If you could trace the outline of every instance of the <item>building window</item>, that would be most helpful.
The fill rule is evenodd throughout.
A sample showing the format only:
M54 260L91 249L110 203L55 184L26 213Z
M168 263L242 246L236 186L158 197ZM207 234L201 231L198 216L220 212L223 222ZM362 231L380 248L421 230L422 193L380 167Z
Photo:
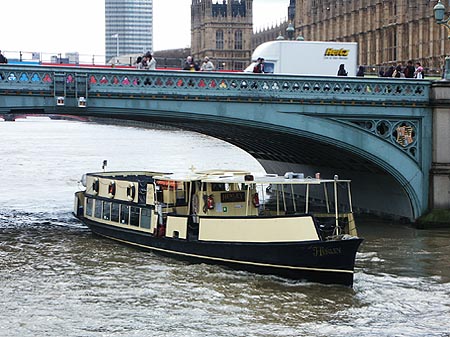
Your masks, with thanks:
M242 50L243 46L242 39L242 31L240 30L236 31L235 32L235 38L234 49L238 50Z
M242 71L248 66L248 64L241 62L236 62L234 63L235 69L233 70L237 70Z
M224 48L224 35L223 30L220 30L216 31L216 49L221 50L225 49Z

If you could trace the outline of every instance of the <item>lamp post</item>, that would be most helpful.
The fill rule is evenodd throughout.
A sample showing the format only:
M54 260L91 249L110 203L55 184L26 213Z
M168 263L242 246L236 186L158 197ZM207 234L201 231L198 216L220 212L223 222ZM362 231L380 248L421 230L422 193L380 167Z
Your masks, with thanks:
M119 63L119 35L117 32L116 37L116 63Z
M449 32L448 39L450 39L450 23L449 25L450 17L444 19L445 12L446 10L445 6L441 3L441 0L439 0L437 4L433 8L435 20L437 24L440 24L444 26L448 31ZM445 64L444 79L446 80L450 80L450 57L447 56L445 59Z
M286 30L287 35L289 40L293 40L294 33L295 31L294 27L291 22L288 25L288 26Z

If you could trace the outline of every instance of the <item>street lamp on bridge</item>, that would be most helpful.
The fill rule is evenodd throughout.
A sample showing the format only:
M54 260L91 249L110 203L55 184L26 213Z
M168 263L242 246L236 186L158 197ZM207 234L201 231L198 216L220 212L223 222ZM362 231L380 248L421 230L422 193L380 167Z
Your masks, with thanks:
M450 27L449 20L450 22L450 17L444 19L445 12L446 10L445 6L441 3L441 0L438 0L438 3L434 6L433 11L434 9L434 15L436 23L439 24L443 25L447 29L449 33L448 38L450 41ZM446 56L445 60L444 79L449 80L450 80L450 57Z
M116 38L116 62L114 63L119 63L119 34L117 33L115 34L114 34L110 37Z
M295 29L292 23L290 22L288 25L288 26L286 30L287 35L289 40L293 40L293 36L294 36Z

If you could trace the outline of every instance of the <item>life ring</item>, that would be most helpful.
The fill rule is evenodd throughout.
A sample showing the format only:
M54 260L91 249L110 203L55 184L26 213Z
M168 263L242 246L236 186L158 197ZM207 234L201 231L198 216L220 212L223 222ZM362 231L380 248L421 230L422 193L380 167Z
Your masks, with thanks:
M110 198L114 198L114 197L116 193L116 185L115 181L111 181L108 187L108 194Z
M98 194L99 190L99 180L98 178L94 178L94 182L93 180L92 185L93 194L96 195Z
M129 201L133 201L135 199L136 189L134 185L135 184L130 183L128 187L127 188L127 198Z
M259 197L258 193L257 192L255 193L254 194L252 198L252 202L253 206L257 208L258 207L260 206Z

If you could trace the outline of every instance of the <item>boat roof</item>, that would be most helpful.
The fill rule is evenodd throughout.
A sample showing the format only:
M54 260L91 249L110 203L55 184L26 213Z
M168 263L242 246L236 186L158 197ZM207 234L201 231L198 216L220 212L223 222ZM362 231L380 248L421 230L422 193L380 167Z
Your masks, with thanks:
M226 183L230 184L235 183L241 183L248 184L252 183L259 184L300 184L304 185L309 184L319 184L335 182L350 182L350 180L338 179L319 179L309 176L301 178L302 174L297 174L281 176L275 174L255 175L245 171L221 170L208 170L210 171L195 172L191 172L186 175L180 174L166 174L152 177L156 180L187 181L200 181L206 183Z
M283 177L276 174L267 174L253 175L251 172L239 170L216 170L196 171L191 169L190 171L182 173L172 173L141 171L130 171L108 172L90 173L89 175L115 179L138 180L143 177L157 180L182 182L199 181L206 183L226 183L231 184L235 183L252 184L299 184L303 185L312 184L320 184L336 182L350 182L350 180L340 179L336 176L332 179L323 179L307 176L305 177L303 173L299 173L287 172Z

